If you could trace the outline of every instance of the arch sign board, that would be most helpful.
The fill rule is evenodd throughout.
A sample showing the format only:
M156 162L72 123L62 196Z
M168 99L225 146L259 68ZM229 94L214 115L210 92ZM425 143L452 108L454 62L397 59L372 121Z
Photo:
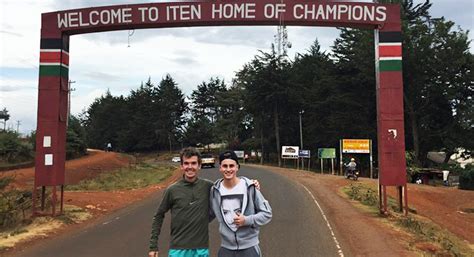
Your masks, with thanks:
M69 47L71 35L106 31L136 29L205 26L265 25L354 27L376 30L375 37L377 85L378 137L380 184L390 186L405 186L405 157L403 109L403 91L401 67L402 58L400 8L398 4L385 4L332 1L283 0L243 0L241 1L208 1L168 2L118 5L66 10L42 14L37 125L36 160L34 194L38 186L43 188L43 196L45 186L53 186L52 201L56 204L56 186L61 186L61 200L65 176L65 150L68 102L68 89Z

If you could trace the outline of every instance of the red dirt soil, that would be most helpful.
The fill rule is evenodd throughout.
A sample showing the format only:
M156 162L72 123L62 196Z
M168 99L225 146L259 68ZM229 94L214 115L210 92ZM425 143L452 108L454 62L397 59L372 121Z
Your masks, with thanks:
M86 156L66 162L65 183L67 185L77 184L81 180L93 177L105 171L111 171L128 165L131 161L128 157L116 153L91 150ZM17 188L26 189L32 189L34 181L34 167L28 168L0 172L0 177L10 176L14 176L15 180L11 185Z
M177 179L178 171L174 175L159 185L150 186L146 188L133 190L123 190L107 192L83 192L69 191L65 193L64 204L73 205L88 209L95 217L104 215L110 212L123 207L133 202L144 198L150 194L166 186ZM132 165L132 159L125 155L113 152L107 152L94 150L90 150L87 156L72 160L66 162L65 179L65 185L71 185L76 184L82 180L92 178L104 172L110 172L126 166ZM14 176L15 180L9 186L22 189L32 189L34 180L34 168L21 169L1 172L0 177L9 176Z

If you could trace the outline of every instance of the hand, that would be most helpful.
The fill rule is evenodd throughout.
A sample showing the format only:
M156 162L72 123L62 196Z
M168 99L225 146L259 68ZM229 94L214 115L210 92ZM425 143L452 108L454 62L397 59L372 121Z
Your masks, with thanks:
M258 180L252 180L252 181L258 191L259 190L261 189L260 184Z
M241 214L237 214L237 215L234 219L234 224L235 224L239 227L240 227L244 226L245 222L245 216Z
M149 257L158 257L158 251L150 251L149 253Z

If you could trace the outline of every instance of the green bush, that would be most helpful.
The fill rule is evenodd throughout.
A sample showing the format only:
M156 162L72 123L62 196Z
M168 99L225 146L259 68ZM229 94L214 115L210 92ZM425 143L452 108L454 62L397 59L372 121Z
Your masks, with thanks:
M77 158L83 156L87 154L87 150L86 139L85 131L80 122L79 119L74 116L70 116L69 123L67 131L66 148L66 156L67 160Z
M368 186L357 183L358 184L354 184L350 183L348 191L346 191L347 195L353 200L355 200L359 201L363 204L369 206L377 206L379 201L378 198L378 193L374 190Z
M459 188L461 189L470 190L474 190L474 167L472 164L468 164L463 171L461 171L459 179Z
M26 212L31 208L31 204L32 198L31 192L27 191L20 191L15 189L11 190L6 189L7 187L13 179L12 177L4 177L0 179L0 228L4 228L15 227L19 223L26 218Z
M33 159L33 147L30 143L26 141L22 141L17 132L11 131L0 131L0 161L8 163L24 162Z

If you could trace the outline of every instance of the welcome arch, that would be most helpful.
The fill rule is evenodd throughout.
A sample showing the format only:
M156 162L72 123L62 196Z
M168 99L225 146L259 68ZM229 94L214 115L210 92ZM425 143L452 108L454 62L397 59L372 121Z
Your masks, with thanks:
M404 194L405 212L407 208L406 169L404 128L401 31L400 8L399 4L386 4L328 1L286 0L282 1L270 0L225 1L201 1L154 3L107 6L66 10L42 14L41 31L39 81L35 167L35 178L33 194L33 210L34 214L38 196L37 189L41 186L41 207L44 208L45 188L52 187L52 212L54 216L57 203L57 187L60 186L60 213L63 206L63 190L65 179L66 136L68 109L68 94L69 44L71 35L106 31L155 28L210 26L263 25L279 25L282 19L287 26L321 26L362 28L375 30L377 116L380 205L381 211L387 212L386 186L396 186L399 190L400 208Z

